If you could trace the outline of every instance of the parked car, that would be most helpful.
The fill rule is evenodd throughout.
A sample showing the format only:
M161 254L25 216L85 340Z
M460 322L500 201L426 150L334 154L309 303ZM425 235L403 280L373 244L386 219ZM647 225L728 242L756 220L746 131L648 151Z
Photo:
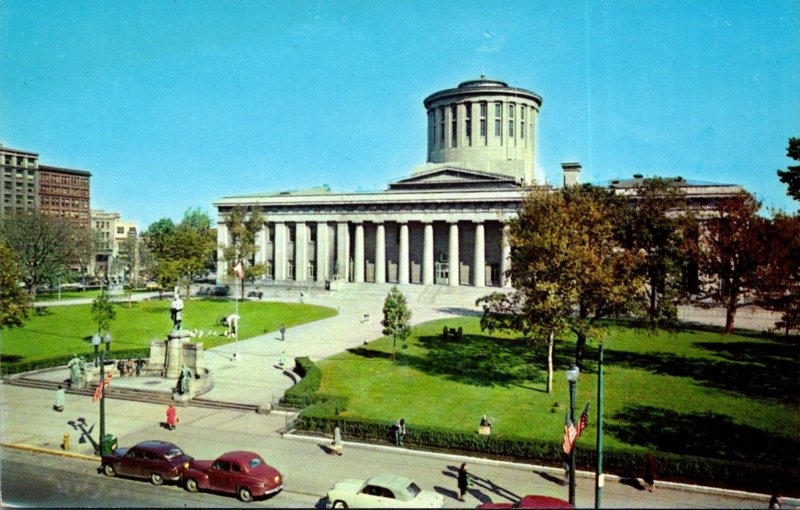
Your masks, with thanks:
M444 504L443 496L435 492L421 489L407 477L385 474L374 476L367 480L347 479L336 483L332 489L327 493L328 502L335 508L441 508Z
M570 509L575 508L568 502L558 498L548 496L534 495L527 495L515 503L483 503L476 508L487 509L522 508L545 509Z
M183 473L183 480L185 488L190 492L204 490L236 494L241 501L250 502L255 498L274 494L282 490L284 483L283 475L276 469L267 464L261 456L256 453L247 451L232 451L223 454L215 460L194 460L189 469Z
M102 470L105 475L112 477L118 475L139 478L148 478L155 485L161 485L165 480L174 481L179 481L184 471L188 469L193 460L192 456L187 455L175 444L163 441L151 440L141 442L129 448L118 448L110 454L102 456Z

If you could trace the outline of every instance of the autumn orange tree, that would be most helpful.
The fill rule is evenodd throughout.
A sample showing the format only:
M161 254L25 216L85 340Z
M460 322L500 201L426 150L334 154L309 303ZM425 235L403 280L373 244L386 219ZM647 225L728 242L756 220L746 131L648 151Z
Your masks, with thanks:
M732 334L737 310L749 304L755 299L760 277L760 271L766 262L765 249L767 245L768 221L757 214L761 205L750 193L742 192L733 196L720 199L703 222L699 230L699 235L693 250L696 258L700 279L700 292L693 296L693 301L701 307L720 306L726 310L725 333Z

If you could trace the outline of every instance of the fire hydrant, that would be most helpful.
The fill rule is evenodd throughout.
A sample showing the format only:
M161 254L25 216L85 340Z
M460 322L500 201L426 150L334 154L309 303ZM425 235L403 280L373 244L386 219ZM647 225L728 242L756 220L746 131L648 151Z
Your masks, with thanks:
M70 439L69 432L65 432L63 436L62 444L61 445L62 449L66 451L69 450L69 441Z

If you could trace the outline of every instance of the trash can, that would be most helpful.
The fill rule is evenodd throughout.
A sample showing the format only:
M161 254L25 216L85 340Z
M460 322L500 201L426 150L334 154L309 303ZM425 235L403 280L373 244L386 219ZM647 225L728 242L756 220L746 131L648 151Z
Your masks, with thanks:
M114 435L106 434L101 439L100 445L100 449L101 455L108 455L112 453L117 447L117 439Z

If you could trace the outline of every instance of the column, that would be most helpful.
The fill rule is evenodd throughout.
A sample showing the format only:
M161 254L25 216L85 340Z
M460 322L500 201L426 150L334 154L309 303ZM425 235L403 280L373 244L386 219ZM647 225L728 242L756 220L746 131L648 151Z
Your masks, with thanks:
M459 242L458 223L456 222L450 223L448 251L448 266L449 286L459 286L460 266L459 257Z
M339 280L347 282L349 279L349 241L348 222L337 222L336 241L337 245L336 258L336 263Z
M327 223L323 222L317 222L316 227L317 231L316 240L316 280L319 282L324 282L328 277L328 230Z
M217 223L217 274L216 283L221 284L228 268L228 265L224 257L224 247L227 247L229 242L228 235L228 229L226 223Z
M306 281L307 277L308 257L307 258L308 242L308 228L305 222L296 222L295 227L295 258L294 262L295 268L295 281Z
M434 285L434 249L433 224L429 222L424 224L423 255L423 285Z
M363 223L357 223L355 226L354 266L354 274L353 278L355 283L363 283L364 281L364 236L364 227Z
M501 265L500 269L501 273L500 277L501 279L501 287L512 287L510 279L506 277L506 273L510 268L511 261L510 258L510 245L508 235L508 227L504 225L502 230L501 253Z
M401 223L399 226L400 230L399 249L399 268L398 283L402 285L409 284L409 228L407 223Z
M274 277L275 281L279 281L286 280L287 276L287 225L283 222L275 222L274 257Z
M474 266L474 287L485 287L485 234L483 221L475 224L474 253L474 258L473 262Z
M386 283L386 270L385 263L386 259L385 255L385 227L383 223L377 223L376 227L375 254L375 283Z

